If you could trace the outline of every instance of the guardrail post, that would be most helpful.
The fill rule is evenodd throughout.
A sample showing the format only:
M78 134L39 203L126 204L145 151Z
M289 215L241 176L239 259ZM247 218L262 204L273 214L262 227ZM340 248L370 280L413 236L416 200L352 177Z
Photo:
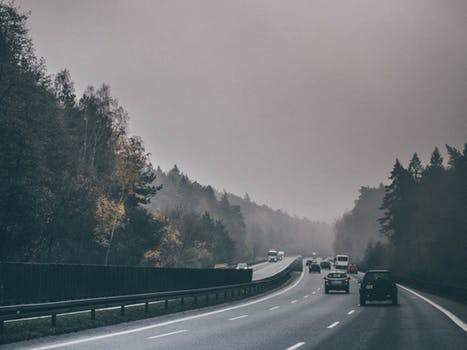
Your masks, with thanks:
M4 330L4 320L0 320L0 334L3 334Z
M197 305L198 303L198 298L196 295L194 298L194 304Z
M165 301L165 309L168 309L169 304L169 300L167 298Z
M209 303L209 294L206 294L206 303Z
M216 291L215 296L215 300L218 301L219 299L219 295Z
M181 305L184 305L184 297L181 297Z
M96 318L96 316L95 309L91 309L91 320L95 320Z
M124 316L125 312L125 306L123 305L121 305L120 312L120 316Z
M56 325L56 314L52 314L51 317L51 323L52 327L55 327Z
M224 301L227 297L227 292L225 289L224 294Z
M145 313L148 313L149 311L149 302L145 302Z

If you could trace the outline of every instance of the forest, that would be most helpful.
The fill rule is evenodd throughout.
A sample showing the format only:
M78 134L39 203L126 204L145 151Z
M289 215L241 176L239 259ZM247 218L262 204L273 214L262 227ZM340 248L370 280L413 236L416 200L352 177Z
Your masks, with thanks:
M406 168L397 159L389 176L390 183L384 187L384 194L381 188L374 189L362 188L361 194L354 209L345 215L336 225L336 239L334 246L340 249L347 249L357 257L363 268L371 268L380 267L389 268L401 278L414 281L421 281L441 285L460 285L467 286L467 211L467 142L462 151L446 144L448 158L446 165L438 147L432 152L429 163L424 166L416 152ZM362 210L369 213L362 216ZM354 244L360 244L357 249Z
M246 193L243 198L227 192L218 192L210 186L204 186L192 180L175 166L170 171L164 172L159 167L156 171L156 185L161 185L162 189L156 195L148 206L154 212L162 212L172 218L188 215L202 215L207 212L213 219L221 221L235 242L235 257L250 260L256 257L264 257L267 251L273 248L296 254L309 254L313 251L317 251L322 255L330 255L332 251L332 228L329 224L321 222L314 222L307 219L292 216L281 210L275 210L265 205L258 205ZM184 231L179 225L179 231Z
M109 85L87 87L81 96L77 96L69 71L65 68L53 76L48 74L44 60L37 57L27 26L28 14L20 11L12 2L0 0L0 167L0 261L10 261L165 266L212 267L214 263L253 259L272 247L294 250L317 246L330 252L331 240L329 226L297 218L227 193L220 194L209 186L202 186L182 175L176 167L166 174L161 169L154 169L141 137L128 134L129 114L112 94Z

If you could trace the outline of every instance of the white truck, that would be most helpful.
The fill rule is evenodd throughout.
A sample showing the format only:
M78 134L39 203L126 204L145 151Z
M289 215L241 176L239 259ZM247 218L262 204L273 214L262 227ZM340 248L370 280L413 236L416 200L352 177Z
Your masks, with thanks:
M334 261L335 269L338 270L343 270L347 271L349 263L349 256L347 255L338 254L337 256L336 254Z
M268 262L277 262L279 258L278 256L278 252L275 250L269 250L267 255L268 257Z

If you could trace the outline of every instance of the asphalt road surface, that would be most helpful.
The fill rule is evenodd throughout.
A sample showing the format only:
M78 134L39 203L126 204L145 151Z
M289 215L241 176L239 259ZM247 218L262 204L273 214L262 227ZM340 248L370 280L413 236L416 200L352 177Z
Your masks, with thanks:
M286 257L282 260L277 262L265 262L258 264L252 266L253 270L253 280L257 280L266 278L274 275L288 267L295 259L297 257Z
M362 307L358 306L358 283L352 279L350 295L338 292L325 295L323 289L323 274L309 274L306 270L295 282L271 294L209 308L70 334L7 345L0 348L17 349L161 349L255 349L281 350L308 349L376 349L380 350L409 349L467 349L467 333L440 311L422 299L403 289L399 289L399 306L375 304Z

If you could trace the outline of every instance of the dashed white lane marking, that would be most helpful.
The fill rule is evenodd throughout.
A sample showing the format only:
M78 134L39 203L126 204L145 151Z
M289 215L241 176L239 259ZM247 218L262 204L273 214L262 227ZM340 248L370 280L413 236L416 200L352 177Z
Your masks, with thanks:
M297 302L299 300L292 300L291 302L292 304Z
M240 315L242 316L232 317L234 318L229 318L229 321L231 321L244 318L248 317L248 315Z
M354 313L355 310L350 310L348 313L348 315L352 315L350 314Z
M310 295L305 295L304 298L308 298L309 296Z
M304 345L306 343L304 342L300 342L286 349L287 350L294 350Z
M326 328L330 329L333 328L339 324L341 322L337 321L333 323Z
M317 293L314 291L311 293L314 295Z
M318 291L322 288L318 288L317 291Z
M33 350L45 350L58 348L68 346L104 339L116 336L118 336L140 332L173 324L209 316L245 307L256 304L283 294L294 288L303 280L305 273L303 270L297 281L290 286L277 292L255 300L241 304L216 310L191 316L184 317L168 321L123 331L103 334L101 335L84 338L68 341L55 343L48 345L41 346L30 349Z
M185 330L180 330L168 333L158 335L149 337L146 339L154 339L168 336L177 334L187 332L187 330L183 329Z
M410 289L399 284L397 284L399 287L409 292L423 300L431 305L447 316L448 318L458 326L465 332L467 332L467 324L462 321L462 320L452 313L429 299L414 291Z
M280 308L280 306L276 306L269 308L270 311L272 311Z

